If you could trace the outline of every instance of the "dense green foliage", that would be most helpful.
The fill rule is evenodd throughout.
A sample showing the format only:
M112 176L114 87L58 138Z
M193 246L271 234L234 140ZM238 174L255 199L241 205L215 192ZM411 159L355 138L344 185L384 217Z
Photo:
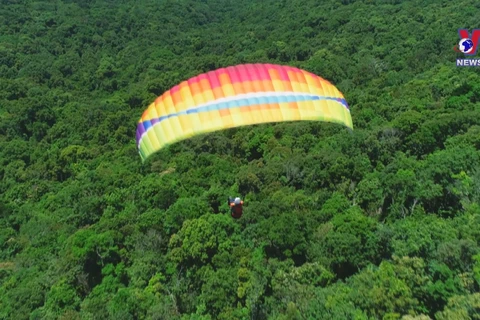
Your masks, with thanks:
M457 28L478 28L480 4L477 0L442 1L354 0L160 0L120 1L70 0L60 1L0 0L0 319L404 319L480 319L480 72L473 68L455 68ZM183 80L205 71L245 62L270 62L298 66L333 81L345 94L351 106L355 129L352 133L337 125L321 123L288 123L247 127L206 135L175 144L142 164L135 148L136 122L147 105L158 95ZM245 216L236 222L227 213L226 196L239 194L246 198Z

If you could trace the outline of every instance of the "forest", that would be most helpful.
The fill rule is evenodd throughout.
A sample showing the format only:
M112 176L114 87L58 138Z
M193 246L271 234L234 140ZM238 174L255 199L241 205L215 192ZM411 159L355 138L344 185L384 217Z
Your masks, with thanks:
M456 66L455 61L466 56L452 49L460 41L458 30L480 28L480 1L474 0L61 0L0 0L0 319L68 319L267 320L346 319L359 320L480 320L480 68ZM136 124L147 106L165 91L197 74L242 63L271 63L301 68L329 80L343 92L352 112L353 131L336 124L314 121L286 122L239 127L198 136L170 145L142 163L135 141ZM229 216L227 196L240 196L245 200L243 216L238 221Z

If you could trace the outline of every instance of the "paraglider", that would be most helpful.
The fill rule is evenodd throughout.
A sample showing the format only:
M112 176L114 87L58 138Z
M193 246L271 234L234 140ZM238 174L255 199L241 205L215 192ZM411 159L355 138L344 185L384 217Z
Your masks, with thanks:
M336 87L326 80L309 72L294 67L269 64L244 64L220 69L201 74L183 82L162 94L145 110L138 123L136 135L137 149L143 161L156 152L168 145L201 134L236 127L264 123L313 120L339 123L353 130L352 121L348 105L343 95Z
M238 219L242 216L243 212L243 201L238 197L237 196L234 200L232 197L229 197L228 200L228 204L230 208L231 216L236 219Z

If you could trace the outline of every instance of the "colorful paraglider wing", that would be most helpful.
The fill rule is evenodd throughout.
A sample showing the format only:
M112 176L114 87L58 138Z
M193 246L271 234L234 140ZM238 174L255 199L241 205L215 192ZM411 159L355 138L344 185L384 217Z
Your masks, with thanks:
M200 134L235 127L255 124L286 121L314 120L340 123L350 128L353 126L348 105L340 91L329 82L309 72L292 67L268 64L244 64L220 69L199 75L181 83L159 97L146 109L138 123L136 137L138 149L142 160L169 144Z

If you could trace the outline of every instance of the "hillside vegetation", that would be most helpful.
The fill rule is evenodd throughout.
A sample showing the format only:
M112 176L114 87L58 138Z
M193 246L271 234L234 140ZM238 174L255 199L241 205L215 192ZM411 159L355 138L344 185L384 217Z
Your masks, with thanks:
M451 49L459 41L458 28L480 28L480 2L476 0L323 0L118 0L74 0L64 1L0 0L0 319L170 319L174 320L245 319L468 320L480 317L480 69L455 67L455 59L465 57ZM160 94L182 81L206 71L242 63L274 63L298 67L322 76L338 86L350 104L354 127L353 132L334 124L311 122L268 124L228 130L196 137L170 146L142 163L135 146L135 126L144 109ZM226 201L228 195L245 197L245 213L238 222L230 217Z

